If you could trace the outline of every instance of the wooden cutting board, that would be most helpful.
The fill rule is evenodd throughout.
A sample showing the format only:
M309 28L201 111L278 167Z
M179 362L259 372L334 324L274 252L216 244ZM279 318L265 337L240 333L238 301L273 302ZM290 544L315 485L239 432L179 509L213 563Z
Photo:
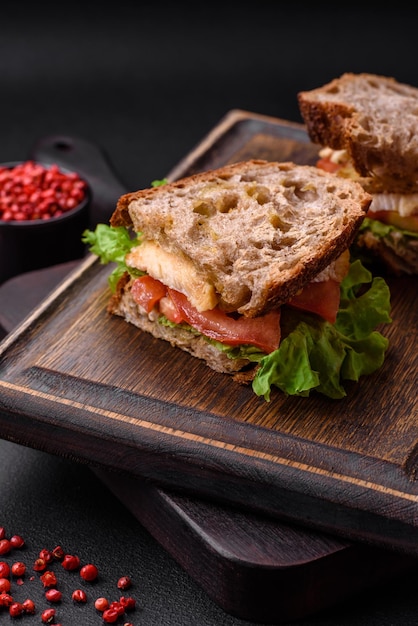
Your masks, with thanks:
M260 514L170 492L137 478L94 468L100 478L221 608L240 618L262 622L280 623L298 619L339 602L352 595L417 566L416 557L354 543L300 527L287 524ZM66 138L64 154L56 153L64 145L63 138L44 139L37 145L33 156L37 157L40 148L43 155L82 172L96 190L93 206L94 215L106 221L121 187L96 147L78 139ZM9 333L78 265L73 262L16 277L0 287L0 324ZM65 158L70 153L70 164ZM101 178L107 180L105 188Z
M0 344L0 436L121 472L189 496L199 496L352 539L414 555L418 554L417 415L416 377L417 365L417 280L405 278L390 281L394 321L385 331L391 343L386 362L380 371L351 387L345 400L333 401L320 397L288 398L277 392L270 403L254 396L250 388L233 384L229 377L213 372L196 359L131 327L120 319L104 314L108 296L107 277L111 270L89 255L29 317ZM246 158L258 157L312 164L318 149L311 145L302 126L241 111L233 111L169 174L171 178Z
M205 591L211 599L227 612L245 620L280 623L297 620L339 603L351 596L418 567L418 558L412 556L357 543L288 524L263 515L167 491L141 479L102 469L92 468L98 477ZM56 286L76 265L75 261L38 271L30 272L16 277L0 287L0 324L5 332L11 332Z

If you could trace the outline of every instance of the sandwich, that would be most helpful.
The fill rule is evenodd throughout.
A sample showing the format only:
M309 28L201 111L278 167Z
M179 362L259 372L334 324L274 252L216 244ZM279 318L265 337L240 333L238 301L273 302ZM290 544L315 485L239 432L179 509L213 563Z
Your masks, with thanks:
M140 329L202 360L215 371L231 375L237 383L252 384L253 392L269 401L273 386L288 395L307 396L313 389L332 398L346 396L344 381L357 381L360 376L374 372L383 362L388 341L375 327L390 322L390 295L385 280L373 276L360 262L350 263L349 248L371 202L371 196L356 182L338 178L311 165L248 160L190 176L173 182L155 181L151 187L120 196L109 224L98 224L94 231L84 231L83 240L102 263L114 262L115 266L109 277L111 292L107 310Z
M317 165L339 176L357 180L373 197L366 217L360 229L355 244L373 262L379 261L391 274L417 275L418 269L418 88L397 82L394 78L365 73L346 73L319 88L298 92L298 104L310 139L321 146Z

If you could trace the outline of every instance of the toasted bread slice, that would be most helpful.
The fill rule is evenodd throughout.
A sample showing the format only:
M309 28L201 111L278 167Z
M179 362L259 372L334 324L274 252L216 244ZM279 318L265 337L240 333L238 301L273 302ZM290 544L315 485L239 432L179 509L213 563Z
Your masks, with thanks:
M339 150L346 149L360 177L371 178L371 182L366 180L362 186L371 190L388 191L406 193L418 190L418 88L398 82L393 78L367 73L347 73L318 88L298 93L298 104L309 135L313 142Z
M120 199L111 220L111 226L124 225L142 234L142 241L151 243L157 253L161 249L164 259L172 260L170 270L165 272L162 263L155 263L150 270L149 260L137 260L132 251L132 264L187 295L193 302L191 285L203 284L212 289L216 297L212 302L227 311L235 311L249 317L258 316L286 302L338 257L352 243L371 201L371 197L358 183L328 174L313 166L252 160L191 176L172 183L123 195Z

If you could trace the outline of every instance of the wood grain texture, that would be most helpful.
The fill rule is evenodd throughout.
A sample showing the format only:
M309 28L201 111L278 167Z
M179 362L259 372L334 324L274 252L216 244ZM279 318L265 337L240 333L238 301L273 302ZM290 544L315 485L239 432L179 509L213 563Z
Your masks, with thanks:
M118 473L95 468L95 473L134 515L220 607L242 619L280 623L296 620L338 603L347 598L418 566L416 557L353 543L334 537L287 524L266 516L168 492L140 479ZM9 333L78 264L71 262L43 270L23 274L0 287L0 322Z
M280 522L274 519L248 511L244 512L228 507L162 490L142 481L107 471L98 471L98 476L134 514L158 541L176 560L225 611L243 619L266 623L289 623L335 605L350 597L417 567L417 558L391 551L349 542L330 536Z
M229 377L211 371L199 361L105 313L109 269L90 257L17 329L2 342L0 350L0 436L97 465L115 469L188 494L196 494L261 512L350 538L418 555L418 485L415 479L418 435L416 384L417 358L417 283L411 279L390 280L394 323L383 330L390 340L390 348L383 368L350 388L346 399L335 402L322 397L290 398L275 392L270 403L256 397L250 388L234 384ZM243 112L233 112L169 175L173 176L250 157L313 162L315 151L301 126Z

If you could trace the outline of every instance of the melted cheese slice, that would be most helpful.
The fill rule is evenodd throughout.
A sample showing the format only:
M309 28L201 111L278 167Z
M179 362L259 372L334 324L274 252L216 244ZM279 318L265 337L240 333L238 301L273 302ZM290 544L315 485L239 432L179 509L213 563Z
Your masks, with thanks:
M184 294L195 308L199 311L206 311L214 308L218 302L214 286L195 267L191 261L172 252L163 249L157 242L145 241L140 245L133 248L127 255L125 260L127 265L145 272L165 285Z

